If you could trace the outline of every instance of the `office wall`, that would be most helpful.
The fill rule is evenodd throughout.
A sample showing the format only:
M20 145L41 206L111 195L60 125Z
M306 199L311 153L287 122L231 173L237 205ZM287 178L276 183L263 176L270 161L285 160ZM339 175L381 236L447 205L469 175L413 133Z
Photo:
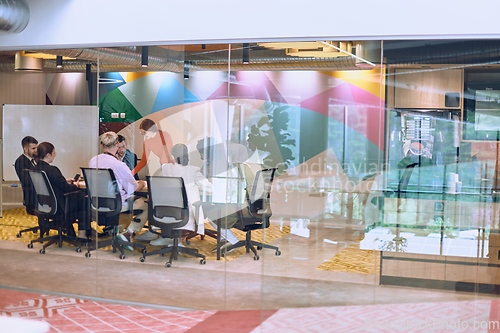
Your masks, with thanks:
M359 183L367 174L379 171L384 142L378 138L384 127L384 91L380 83L380 70L324 72L307 71L237 72L231 73L231 83L228 90L227 72L192 72L186 81L181 74L160 72L135 76L128 73L102 73L102 78L112 79L114 83L100 85L100 105L101 133L110 130L118 131L126 137L129 147L140 157L143 150L139 124L145 118L151 118L172 135L173 143L185 143L191 153L191 164L202 165L196 147L199 140L209 137L213 138L215 144L224 144L228 141L247 151L248 155L243 161L262 164L266 167L280 167L280 177L298 176L312 182L324 176L332 181L344 176L357 177ZM289 208L281 202L273 210L275 215L285 214L297 216L315 217L325 212L325 197L318 197L315 204L308 207L298 206L295 201ZM148 160L149 173L154 174L160 166L156 157ZM112 113L123 114L124 118L112 118ZM310 193L299 194L308 197Z
M228 134L221 130L222 124L217 127L216 132L206 133L202 115L191 122L183 119L181 115L208 108L212 118L217 118L219 114L226 115L228 108L233 118L238 106L247 104L244 123L231 129L231 139L247 138L251 127L258 117L257 110L270 113L279 106L288 114L290 124L287 130L298 143L292 150L294 161L289 167L294 167L305 161L309 160L329 148L333 149L339 160L348 160L343 151L346 142L340 132L347 131L350 141L359 143L364 151L383 149L383 141L379 141L379 132L383 127L383 101L380 97L380 70L366 71L320 72L309 71L305 72L237 72L233 74L229 96L225 73L217 72L194 72L187 81L180 74L160 72L134 78L125 73L102 73L103 77L112 79L117 83L100 86L100 106L101 132L111 129L117 130L152 114L160 111L165 117L183 122L171 121L165 129L174 134L173 141L191 144L208 135L222 140ZM137 125L132 124L133 131L126 130L131 143L137 137ZM141 140L135 140L135 151L142 151ZM112 118L112 113L121 113L125 118ZM365 158L357 158L356 163L366 163ZM250 107L251 103L260 103L257 108ZM338 127L340 133L332 131L332 127ZM319 131L324 124L325 131ZM346 110L351 116L345 116Z
M26 0L30 7L30 21L25 30L19 34L2 36L0 40L0 50L13 50L23 48L49 48L112 45L116 46L166 43L213 43L219 41L260 41L280 39L341 39L354 40L358 39L427 38L488 37L500 35L500 28L495 20L484 19L487 13L497 12L500 8L498 1L486 0L476 1L472 7L465 1L456 2L424 0L410 7L407 3L390 0L376 2L361 0L356 2L315 0L307 3L257 0L250 2L222 0L215 4L201 0L179 1L148 0L143 2L111 0L107 1L89 0Z
M37 73L35 74L22 74L22 75L15 73L0 73L0 105L9 104L41 105L45 105L45 75ZM0 126L1 129L4 126Z
M86 167L89 160L97 154L98 144L98 136L97 107L87 106L9 105L3 105L3 112L3 148L3 177L5 181L16 181L18 178L13 166L16 159L20 154L20 149L9 149L9 147L17 147L24 136L31 135L41 142L47 141L53 143L58 154L54 164L58 166L65 177L70 178L81 172L80 167Z

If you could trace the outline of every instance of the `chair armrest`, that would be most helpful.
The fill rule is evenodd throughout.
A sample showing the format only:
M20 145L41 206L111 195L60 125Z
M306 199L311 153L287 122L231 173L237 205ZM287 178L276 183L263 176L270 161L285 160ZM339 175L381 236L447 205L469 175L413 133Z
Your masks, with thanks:
M78 195L81 193L79 190L75 190L77 191L68 192L63 195L65 200L65 207L68 207L68 201L71 196Z
M81 192L78 190L70 192L64 194L65 197L76 194L78 194Z
M63 195L64 197L65 203L64 207L64 211L63 211L65 219L67 218L69 205L69 199L73 196L79 195L81 193L79 190L75 190L77 191L68 192Z
M198 230L199 220L199 209L201 209L201 204L204 202L200 201L197 201L191 204L193 205L195 212L194 210L195 224L195 232L199 231Z

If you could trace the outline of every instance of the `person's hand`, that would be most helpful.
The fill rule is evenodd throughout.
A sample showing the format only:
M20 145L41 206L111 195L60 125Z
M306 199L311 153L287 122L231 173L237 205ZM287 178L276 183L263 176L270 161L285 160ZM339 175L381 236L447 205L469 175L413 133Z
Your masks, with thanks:
M142 180L138 180L137 183L138 183L138 187L136 191L140 191L142 189L146 186L146 182Z
M75 179L73 178L69 179L66 179L67 183L71 185L74 184L75 184Z

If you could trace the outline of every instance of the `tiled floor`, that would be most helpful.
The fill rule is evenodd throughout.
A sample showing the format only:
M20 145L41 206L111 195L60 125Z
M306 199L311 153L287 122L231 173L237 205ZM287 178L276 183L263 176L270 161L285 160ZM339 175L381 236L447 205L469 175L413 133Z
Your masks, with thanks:
M51 325L51 332L122 332L133 333L166 332L179 333L187 331L215 313L215 311L176 311L112 304L86 300L82 300L69 297L49 295L43 295L3 289L1 293L1 314L7 316L46 321Z
M448 326L466 320L468 325L480 324L475 332L496 331L481 328L481 324L499 321L500 304L495 295L380 285L374 269L363 274L317 269L323 263L354 246L360 237L359 226L332 219L310 223L307 227L308 237L291 232L275 240L272 245L278 245L283 255L277 257L273 251L262 250L261 260L255 261L251 255L244 254L229 261L211 261L201 266L198 260L182 257L170 268L165 267L166 258L151 255L144 263L139 261L140 253L127 251L125 260L110 251L96 251L89 259L67 246L49 248L44 256L38 253L41 244L29 250L24 242L0 240L0 285L18 289L0 290L0 314L45 321L51 325L51 332L184 332L191 333L358 332L437 332L464 331L425 322L428 318L447 320ZM375 269L377 260L374 253L371 258L359 257ZM286 226L289 221L275 220L276 227ZM351 262L358 257L349 252L346 258ZM86 300L57 295L80 295ZM19 292L35 289L39 294Z
M43 295L12 290L0 290L1 315L45 321L51 325L50 332L62 332L66 333L87 332L157 333L161 332L178 333L244 333L353 332L500 332L500 300L480 300L453 302L416 303L310 308L303 308L272 310L228 311L181 311L114 304L50 295Z

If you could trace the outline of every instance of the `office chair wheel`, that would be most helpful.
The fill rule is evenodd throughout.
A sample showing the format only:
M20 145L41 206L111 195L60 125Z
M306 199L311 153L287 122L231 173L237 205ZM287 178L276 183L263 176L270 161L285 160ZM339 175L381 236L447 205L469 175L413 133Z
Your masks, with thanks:
M30 243L26 246L30 249L34 248L33 247L33 244L31 243Z
M171 263L169 262L167 262L165 266L168 268L171 267Z
M257 246L257 250L262 250L263 247L261 246Z
M276 250L275 254L276 256L280 256L281 254L282 253L278 250Z
M145 262L145 258L143 257L141 257L140 260L140 262Z
M45 249L41 248L43 249L40 249L39 253L41 254L45 254Z
M259 260L260 258L258 255L254 255L254 260Z
M165 255L165 253L161 253L160 256L164 257Z
M201 259L200 262L201 265L205 265L206 264L206 260L205 259Z
M226 253L222 252L221 252L220 256L223 257L227 256L226 255Z
M17 236L15 237L20 238L22 236L21 233L19 233L15 235Z
M120 260L125 259L125 255L123 254L122 253L119 257L119 259L122 259Z
M141 250L141 254L146 254L146 252L147 252L145 248Z
M89 258L90 256L91 258L91 253L90 252L86 252L85 255L85 257Z
M77 249L76 247L76 252L78 253L82 253L80 252L82 251L80 247L78 247Z

